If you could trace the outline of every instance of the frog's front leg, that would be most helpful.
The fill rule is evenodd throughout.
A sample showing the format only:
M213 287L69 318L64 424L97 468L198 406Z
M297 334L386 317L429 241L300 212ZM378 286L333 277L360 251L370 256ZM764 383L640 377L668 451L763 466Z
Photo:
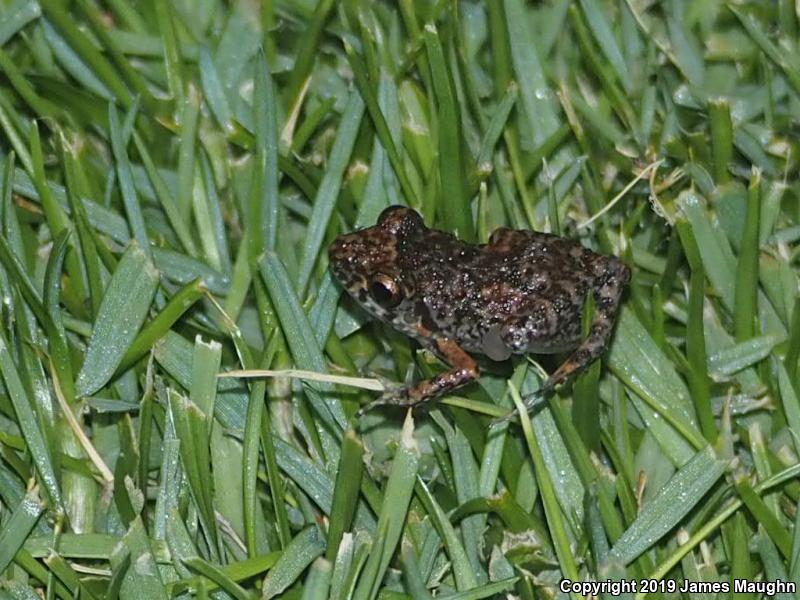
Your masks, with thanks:
M427 338L422 341L423 345L439 357L452 368L429 379L421 381L410 387L400 387L387 389L380 398L366 405L359 410L360 415L378 406L388 405L406 407L416 407L425 404L435 398L452 391L478 378L480 369L474 359L455 342L447 338Z

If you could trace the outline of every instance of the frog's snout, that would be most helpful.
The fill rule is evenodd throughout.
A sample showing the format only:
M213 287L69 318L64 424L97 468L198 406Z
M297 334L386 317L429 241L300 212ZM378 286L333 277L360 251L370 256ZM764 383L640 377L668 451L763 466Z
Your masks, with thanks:
M329 248L329 261L334 274L344 285L348 285L353 279L357 279L359 275L363 276L365 272L369 270L369 265L374 259L375 251L360 232L342 235L336 238Z
M330 266L335 277L342 283L347 279L347 274L354 270L354 265L357 254L351 235L342 235L335 239L330 246L328 251Z
M330 246L328 251L330 262L335 264L348 259L348 246L346 238L349 237L344 235L336 238Z
M343 263L352 263L357 262L367 249L363 239L359 232L340 235L335 239L329 248L329 257L332 262Z

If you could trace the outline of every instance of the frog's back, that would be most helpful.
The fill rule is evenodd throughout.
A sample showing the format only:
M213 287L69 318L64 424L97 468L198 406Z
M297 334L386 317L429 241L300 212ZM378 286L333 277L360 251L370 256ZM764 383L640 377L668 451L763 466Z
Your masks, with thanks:
M592 288L598 255L569 240L545 233L522 230L498 229L486 245L474 245L462 242L446 233L429 230L425 240L414 241L417 252L399 254L409 259L406 272L413 273L418 293L431 320L441 334L456 340L469 351L487 353L487 338L490 342L495 332L509 352L522 353L534 350L542 352L558 351L574 346L580 338L580 313L587 294Z

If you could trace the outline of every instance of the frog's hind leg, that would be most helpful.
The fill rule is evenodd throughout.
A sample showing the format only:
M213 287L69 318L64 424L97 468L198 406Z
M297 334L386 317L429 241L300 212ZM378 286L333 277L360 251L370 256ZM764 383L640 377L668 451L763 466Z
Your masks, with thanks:
M359 410L359 416L378 406L387 406L416 407L424 405L435 398L450 392L476 379L479 374L479 368L474 359L455 342L446 338L423 340L423 345L452 367L450 369L429 379L421 381L411 387L397 386L391 386L376 400L366 405Z
M630 279L630 270L625 264L615 258L600 257L596 264L598 271L594 294L595 306L591 327L588 335L562 365L546 379L539 390L524 397L526 410L530 411L558 386L593 363L604 351L609 343L620 304L620 300L625 287ZM504 422L514 417L516 412L499 419Z

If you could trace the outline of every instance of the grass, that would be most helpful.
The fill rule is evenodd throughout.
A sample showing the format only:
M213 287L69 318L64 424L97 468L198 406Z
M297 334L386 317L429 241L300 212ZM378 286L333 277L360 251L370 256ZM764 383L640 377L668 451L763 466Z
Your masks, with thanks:
M678 598L681 582L800 581L800 305L798 299L800 63L800 19L794 2L568 1L432 2L132 0L0 1L0 381L0 598L379 598L580 597L558 589L561 580L659 580L625 598ZM499 225L557 232L630 264L633 276L610 348L602 359L521 423L487 426L542 382L543 369L524 358L486 369L480 381L414 415L388 409L355 416L380 387L372 372L398 381L429 376L444 366L343 298L327 269L326 247L338 233L372 224L384 206L409 203L433 225L481 242ZM263 370L269 377L216 376L238 370Z

